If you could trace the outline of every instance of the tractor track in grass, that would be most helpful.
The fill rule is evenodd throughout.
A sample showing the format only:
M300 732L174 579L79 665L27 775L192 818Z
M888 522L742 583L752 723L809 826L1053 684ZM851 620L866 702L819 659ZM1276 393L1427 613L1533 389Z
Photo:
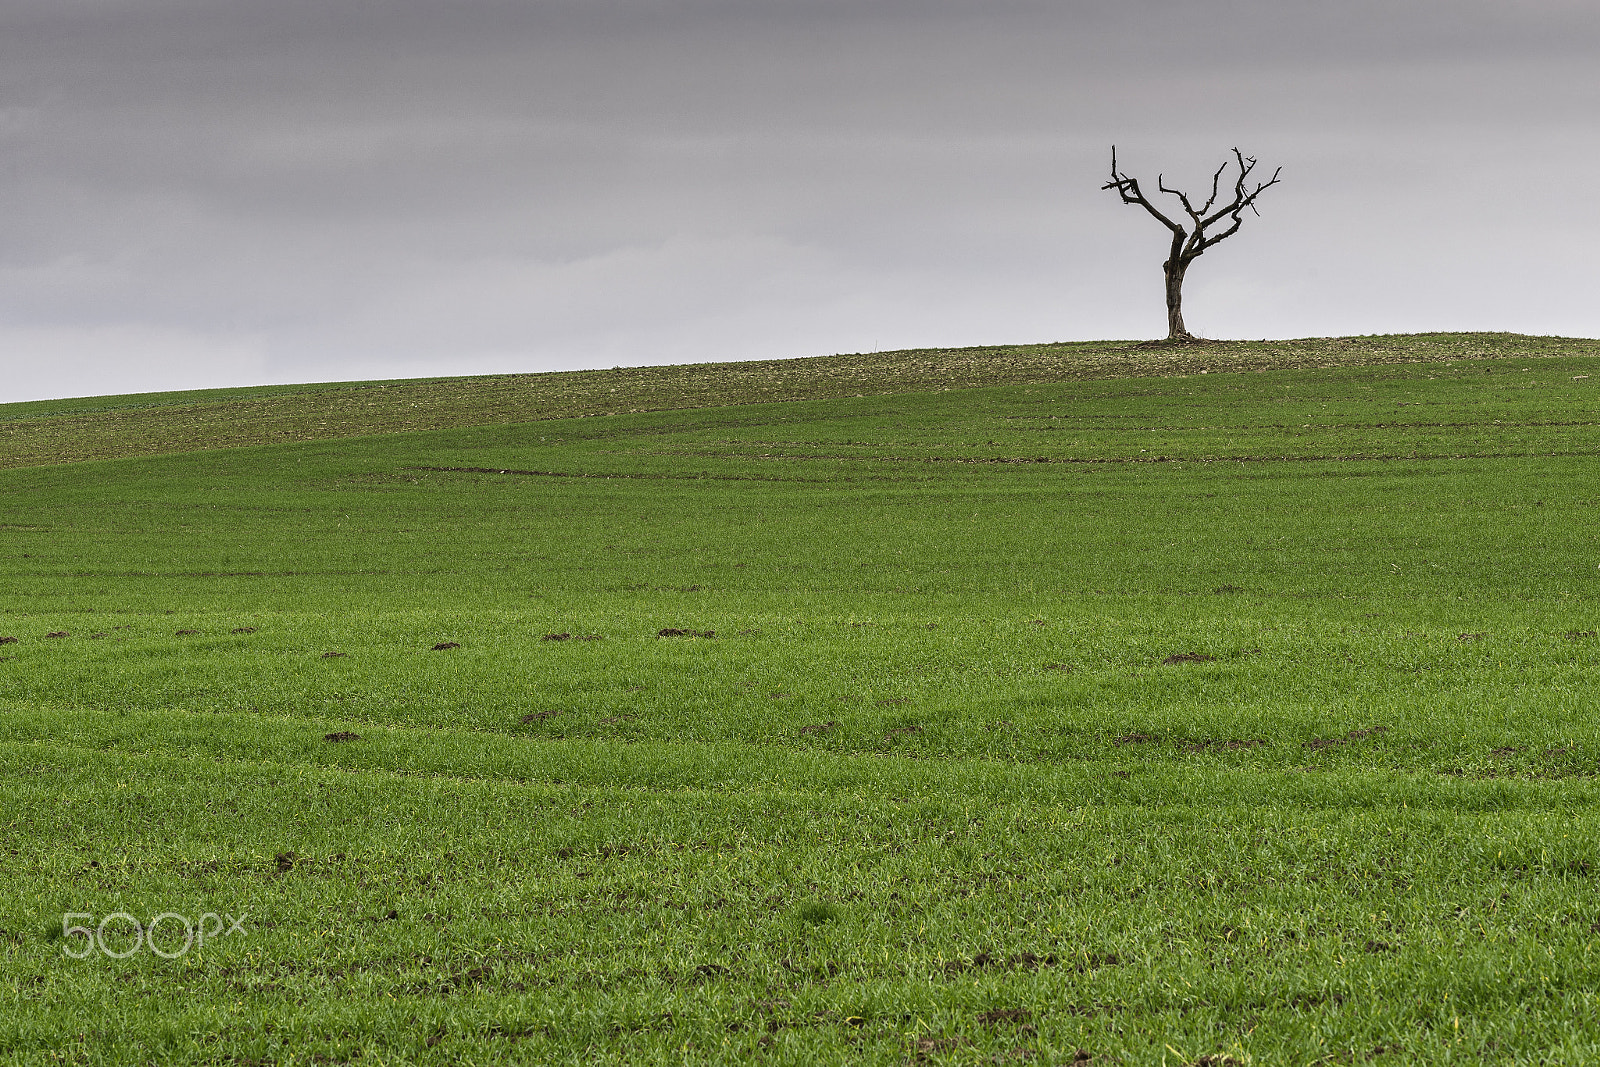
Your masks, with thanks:
M695 458L734 461L809 461L830 462L853 461L878 465L947 464L1013 466L1063 465L1067 466L1136 465L1178 463L1209 464L1352 462L1378 462L1523 459L1533 457L1570 458L1596 456L1600 449L1540 452L1426 453L1366 453L1265 456L1259 455L1112 457L988 457L805 455L759 456L731 453L687 453ZM829 484L835 479L766 478L757 476L708 473L672 474L653 472L588 472L476 467L404 466L401 471L557 478L698 481L702 480L811 482Z

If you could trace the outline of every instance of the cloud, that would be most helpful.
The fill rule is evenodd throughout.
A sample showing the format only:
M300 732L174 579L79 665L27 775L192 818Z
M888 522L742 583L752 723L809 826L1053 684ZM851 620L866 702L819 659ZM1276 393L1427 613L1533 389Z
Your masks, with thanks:
M797 355L875 347L1157 334L1162 234L1099 190L1114 140L1128 169L1196 186L1235 144L1286 172L1244 231L1195 265L1185 310L1194 329L1237 336L1481 327L1600 333L1587 176L1600 168L1600 84L1590 73L1600 47L1600 8L1573 0L1385 3L959 0L470 0L463 2L316 0L12 0L0 15L0 359L40 344L122 371L137 351L151 382L215 385L255 372L272 381ZM82 389L81 369L0 379L0 401Z
M232 333L216 335L156 326L118 325L40 328L0 328L0 363L6 367L6 400L106 395L259 384L266 380L267 362L261 341Z

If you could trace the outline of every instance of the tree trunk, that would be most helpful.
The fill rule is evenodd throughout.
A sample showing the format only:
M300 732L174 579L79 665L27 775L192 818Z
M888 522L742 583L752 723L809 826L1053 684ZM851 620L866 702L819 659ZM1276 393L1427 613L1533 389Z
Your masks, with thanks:
M1185 327L1182 315L1182 286L1187 265L1175 257L1164 264L1165 289L1169 332L1167 341L1191 340L1192 336Z

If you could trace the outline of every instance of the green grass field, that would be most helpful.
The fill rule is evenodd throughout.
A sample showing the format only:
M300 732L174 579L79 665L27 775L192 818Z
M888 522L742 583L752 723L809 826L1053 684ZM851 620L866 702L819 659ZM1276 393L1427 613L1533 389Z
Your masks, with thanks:
M0 758L0 1063L904 1063L1279 1064L1600 1062L1600 474L1600 341L1432 334L1161 350L1109 344L884 354L771 364L168 394L0 406L0 638Z

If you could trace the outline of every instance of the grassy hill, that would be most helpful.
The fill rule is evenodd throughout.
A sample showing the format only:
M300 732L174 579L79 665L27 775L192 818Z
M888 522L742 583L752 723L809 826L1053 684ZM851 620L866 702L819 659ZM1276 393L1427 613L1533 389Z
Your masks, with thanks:
M784 363L150 395L0 406L0 638L0 956L0 1062L1044 1062L1049 1063L1582 1062L1596 1057L1600 725L1594 714L1600 591L1596 342L1474 334L1164 349L1111 344L848 356Z
M1433 334L1217 343L1176 348L1132 342L1092 342L840 355L807 359L475 377L252 387L0 404L0 468L458 427L815 399L835 399L979 387L1207 373L1369 366L1456 360L1499 360L1600 355L1600 340L1504 334Z

